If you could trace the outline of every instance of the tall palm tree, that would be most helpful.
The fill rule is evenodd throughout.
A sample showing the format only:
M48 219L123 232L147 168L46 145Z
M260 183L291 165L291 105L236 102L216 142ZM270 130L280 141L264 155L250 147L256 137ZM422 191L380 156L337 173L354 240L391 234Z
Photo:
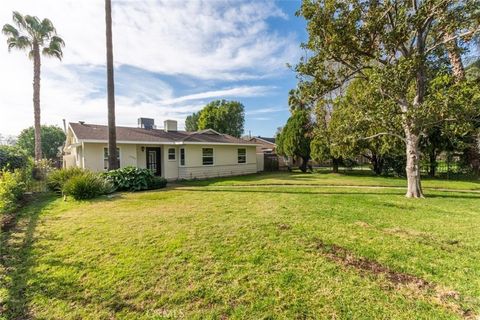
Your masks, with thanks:
M10 24L5 24L1 31L8 37L7 42L9 50L14 49L27 50L30 59L33 59L34 68L33 91L34 118L35 138L35 160L39 160L42 158L41 141L40 106L40 84L41 62L41 54L48 57L55 57L61 60L63 56L62 48L65 44L62 38L58 37L52 22L48 19L41 20L35 16L26 15L24 16L17 12L13 12L13 21L16 27Z
M118 168L119 164L117 160L116 133L115 118L115 105L114 82L113 50L112 29L112 19L111 0L105 0L106 24L106 41L107 63L107 88L108 110L108 170L113 170Z

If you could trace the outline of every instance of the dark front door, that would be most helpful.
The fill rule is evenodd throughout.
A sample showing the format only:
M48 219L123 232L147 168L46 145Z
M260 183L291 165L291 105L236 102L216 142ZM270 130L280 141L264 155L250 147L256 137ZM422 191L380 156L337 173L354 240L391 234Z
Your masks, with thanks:
M161 148L158 147L154 148L147 147L146 150L146 165L147 169L149 169L156 175L161 175L161 160L160 156Z

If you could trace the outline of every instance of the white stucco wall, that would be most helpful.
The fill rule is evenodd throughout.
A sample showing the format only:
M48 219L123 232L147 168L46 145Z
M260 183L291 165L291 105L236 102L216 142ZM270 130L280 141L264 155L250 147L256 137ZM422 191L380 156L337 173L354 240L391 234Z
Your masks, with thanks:
M104 171L104 148L108 148L108 144L98 143L83 143L83 151L84 167L95 172L100 172ZM117 147L119 148L120 156L120 166L121 168L129 166L137 166L137 150L136 145L128 144L118 144Z
M248 174L257 172L256 157L256 146L251 146L245 147L241 146L209 145L185 145L185 166L180 166L178 177L180 179L199 179L204 178ZM202 165L202 148L206 148L204 147L213 148L214 154L214 165ZM237 150L240 148L246 148L247 156L246 164L238 164L238 155Z
M141 168L146 168L146 147L161 147L161 172L162 176L169 180L184 179L199 179L204 178L237 175L249 174L257 172L257 158L255 146L215 145L150 145L118 144L120 151L120 167L133 166ZM68 161L69 165L72 163L71 158L76 159L76 165L96 172L104 172L104 149L109 146L104 143L84 143L76 148L72 147L72 151ZM202 148L213 148L214 152L214 165L202 165ZM238 148L246 148L246 164L238 164ZM180 148L185 148L185 165L180 167ZM168 148L175 148L175 160L168 160Z

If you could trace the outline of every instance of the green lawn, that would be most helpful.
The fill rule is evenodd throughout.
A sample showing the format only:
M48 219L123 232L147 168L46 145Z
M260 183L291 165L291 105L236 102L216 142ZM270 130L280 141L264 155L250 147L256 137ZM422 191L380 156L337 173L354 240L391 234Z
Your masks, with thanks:
M13 229L1 235L0 252L0 319L265 319L323 318L328 319L437 319L474 318L480 315L480 205L479 183L471 182L430 180L424 182L428 198L420 200L404 199L403 180L352 175L312 174L307 175L283 173L184 183L159 191L121 194L88 202L67 201L47 195L25 208ZM337 187L349 184L356 185L391 186L395 188ZM439 191L433 188L464 190L460 192Z

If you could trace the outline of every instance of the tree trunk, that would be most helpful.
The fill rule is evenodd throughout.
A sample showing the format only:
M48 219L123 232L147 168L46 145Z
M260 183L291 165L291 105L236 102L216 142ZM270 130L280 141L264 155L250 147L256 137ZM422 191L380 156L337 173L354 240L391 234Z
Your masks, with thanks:
M377 175L381 175L383 170L383 161L384 163L383 157L373 153L371 159L372 164L374 173Z
M107 73L108 119L108 169L111 170L117 169L119 166L117 159L116 134L115 115L115 106L114 83L114 75L113 52L112 25L112 19L111 0L105 0L106 24L106 41L107 63Z
M411 198L422 198L424 197L421 186L419 160L420 156L419 145L419 136L413 133L407 128L405 131L406 141L406 157L407 162L406 166L407 184L407 190L406 197Z
M307 171L309 158L307 157L302 157L302 162L300 166L299 167L300 170L304 173L308 172Z
M332 162L333 173L338 173L339 171L339 160L338 158L334 158L333 157Z
M33 95L34 117L34 125L35 153L34 151L35 160L37 161L42 159L41 136L41 130L40 107L40 79L41 67L40 52L38 43L34 41L33 46L34 74L33 83Z
M465 79L465 71L461 56L461 53L456 39L450 41L445 44L448 53L448 57L452 68L452 72L456 82L460 81ZM453 38L455 34L445 33L444 40Z

